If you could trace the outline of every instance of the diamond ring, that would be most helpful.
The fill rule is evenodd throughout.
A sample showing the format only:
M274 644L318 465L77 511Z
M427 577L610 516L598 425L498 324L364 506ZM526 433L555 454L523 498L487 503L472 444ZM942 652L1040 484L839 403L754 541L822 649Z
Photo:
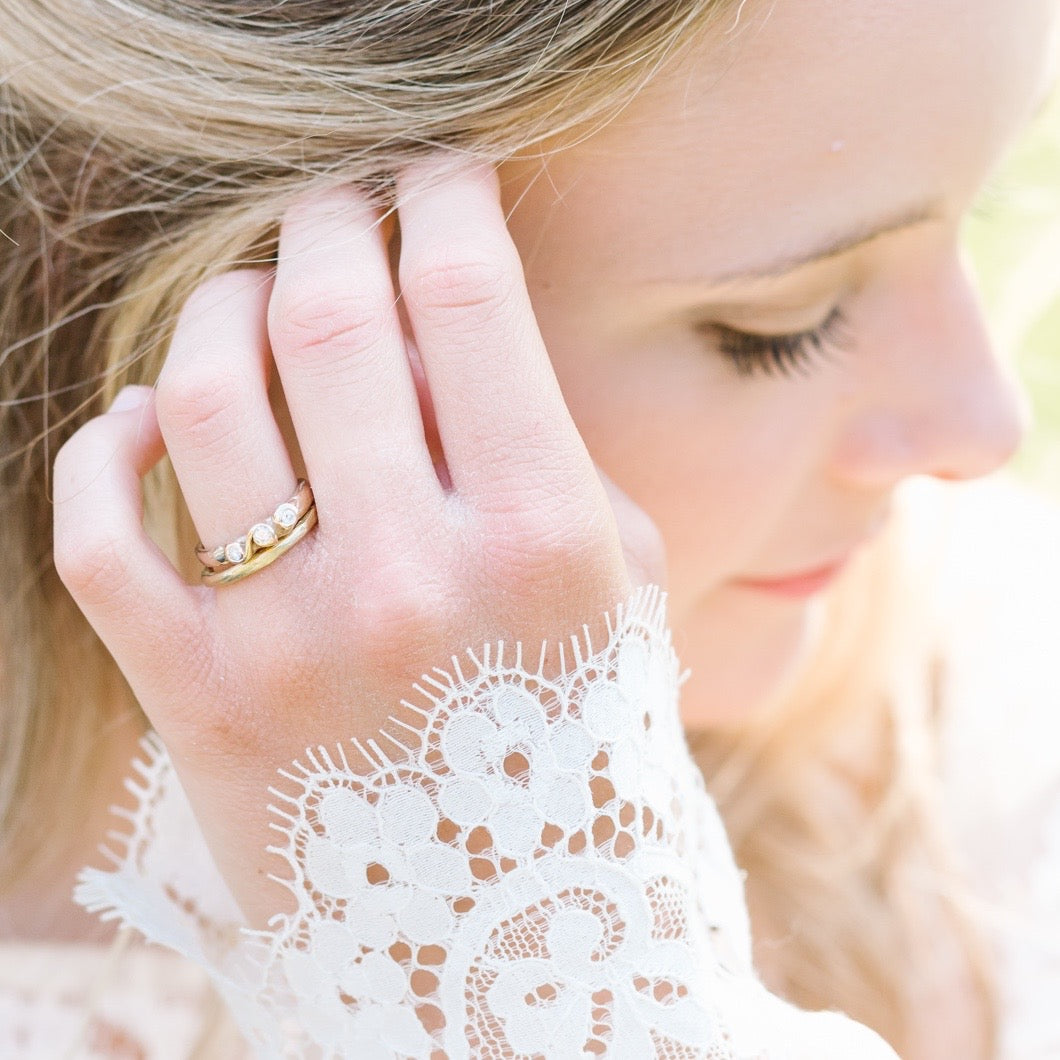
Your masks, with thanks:
M314 500L311 488L306 480L300 478L293 496L278 506L272 514L264 520L257 522L242 536L225 544L210 548L199 543L194 551L204 568L201 574L203 581L209 584L225 584L239 579L271 562L307 533L317 521Z

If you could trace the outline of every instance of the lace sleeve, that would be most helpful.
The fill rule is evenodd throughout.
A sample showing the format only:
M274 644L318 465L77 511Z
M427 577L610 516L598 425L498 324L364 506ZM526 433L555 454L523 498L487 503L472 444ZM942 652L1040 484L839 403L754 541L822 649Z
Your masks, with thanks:
M609 642L596 652L585 637L558 647L561 677L545 678L544 648L536 668L526 668L522 651L497 644L421 679L415 701L377 739L329 750L317 748L289 770L271 808L297 912L274 917L265 932L243 928L199 836L184 826L191 815L163 747L152 738L134 786L140 805L111 872L84 870L75 897L89 909L121 920L207 967L256 1053L265 1057L450 1058L538 1057L803 1058L893 1056L874 1035L834 1014L807 1017L767 994L753 975L742 885L717 813L687 752L677 713L679 673L665 622L663 595L653 587L641 590L608 619Z

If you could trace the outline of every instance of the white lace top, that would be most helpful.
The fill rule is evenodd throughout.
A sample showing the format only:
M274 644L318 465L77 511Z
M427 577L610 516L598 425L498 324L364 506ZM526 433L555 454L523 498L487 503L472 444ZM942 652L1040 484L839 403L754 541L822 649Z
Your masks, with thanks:
M558 679L502 648L452 661L416 686L419 698L384 739L311 753L284 773L298 793L275 798L273 810L298 912L274 918L266 932L247 931L214 866L161 744L151 739L135 770L139 806L112 872L84 871L76 900L128 925L162 947L134 951L98 997L91 991L103 953L10 947L0 958L0 1057L141 1057L240 1056L235 1037L198 1043L209 978L255 1054L262 1057L439 1058L483 1057L760 1058L893 1058L875 1035L835 1014L802 1014L767 993L754 976L742 884L716 811L687 752L677 714L679 675L659 591L648 588L614 611L607 645L572 642ZM1043 1060L1060 1056L1060 1021L1053 1003L1060 981L1060 812L1047 813L1052 789L1044 781L1034 789L1040 813L1017 806L1035 873L994 872L983 894L1036 903L1029 921L995 917L1011 1019L1006 1027L1006 1060ZM1060 775L1056 743L1049 761Z

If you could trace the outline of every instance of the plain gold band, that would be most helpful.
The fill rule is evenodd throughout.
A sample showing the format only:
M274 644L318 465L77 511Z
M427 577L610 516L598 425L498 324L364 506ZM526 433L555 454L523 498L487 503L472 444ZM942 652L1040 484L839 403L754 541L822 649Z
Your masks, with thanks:
M202 583L214 586L233 583L267 566L305 536L317 523L316 507L314 503L284 537L280 538L274 545L255 553L243 562L217 570L204 569L201 574Z

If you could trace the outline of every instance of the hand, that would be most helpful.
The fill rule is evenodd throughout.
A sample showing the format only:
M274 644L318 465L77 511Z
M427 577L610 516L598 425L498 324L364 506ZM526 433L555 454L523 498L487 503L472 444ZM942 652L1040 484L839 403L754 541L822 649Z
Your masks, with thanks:
M283 215L275 275L259 269L229 272L199 286L182 310L156 391L141 390L142 406L111 411L86 423L59 452L55 465L55 563L62 580L118 663L170 753L219 867L251 923L261 925L291 904L290 895L266 876L283 868L265 849L270 841L267 789L308 744L332 746L373 736L423 673L488 640L522 641L534 649L589 628L604 640L599 618L639 584L662 580L661 547L649 519L595 469L564 403L534 318L517 253L505 227L494 170L467 166L438 177L436 158L399 177L400 291L410 335L405 336L377 210L349 186L306 194ZM267 396L274 360L319 514L319 525L268 567L226 587L189 586L142 529L142 477L167 451L197 530L208 547L235 539L292 493L299 472ZM436 429L445 467L437 468L428 441ZM410 343L423 363L421 387L410 365Z

